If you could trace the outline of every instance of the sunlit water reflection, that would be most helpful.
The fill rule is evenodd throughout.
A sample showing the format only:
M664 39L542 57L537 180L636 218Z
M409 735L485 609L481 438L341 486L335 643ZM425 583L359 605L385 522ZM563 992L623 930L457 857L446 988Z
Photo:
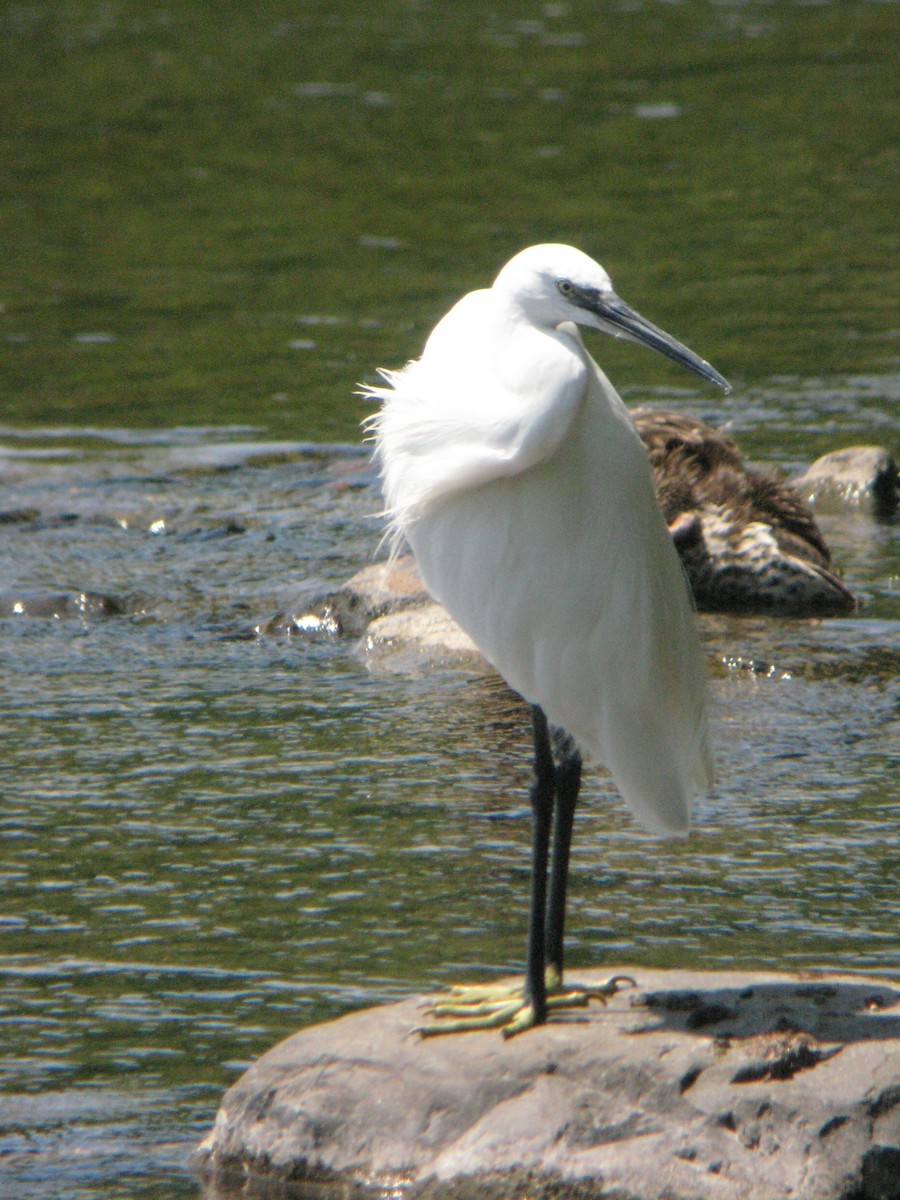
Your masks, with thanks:
M364 457L350 446L297 445L358 440L356 382L417 352L432 320L521 246L548 239L574 242L604 262L626 299L709 358L738 386L730 398L697 391L660 359L608 340L594 348L629 401L681 406L733 431L747 455L792 470L842 443L878 441L897 452L900 404L896 367L893 5L636 0L632 3L338 5L61 4L35 0L0 10L4 252L0 261L0 713L3 765L0 817L0 1200L166 1200L197 1191L180 1166L241 1066L297 1026L457 978L520 967L528 870L527 741L521 710L496 684L455 669L377 670L341 640L252 633L300 594L339 584L375 552L378 503ZM569 925L571 966L632 963L897 969L898 525L857 514L822 519L838 568L865 602L857 618L823 623L705 618L720 779L689 841L651 844L630 822L601 771L591 776L578 822Z
M341 582L375 552L378 498L366 458L350 447L273 446L228 429L80 438L71 432L24 438L6 461L2 605L4 785L2 832L3 1171L20 1198L108 1196L132 1172L131 1195L189 1194L192 1184L172 1171L211 1118L221 1090L247 1061L300 1025L448 981L520 968L526 911L528 737L523 707L496 682L453 667L396 672L389 662L367 664L353 640L254 634L254 628L300 595ZM592 773L577 825L570 912L570 966L616 962L743 967L831 967L887 973L898 968L896 796L900 606L897 526L854 514L828 517L828 531L849 584L868 598L858 618L822 622L704 617L718 751L718 789L699 811L696 833L684 843L649 843L622 809L602 771Z

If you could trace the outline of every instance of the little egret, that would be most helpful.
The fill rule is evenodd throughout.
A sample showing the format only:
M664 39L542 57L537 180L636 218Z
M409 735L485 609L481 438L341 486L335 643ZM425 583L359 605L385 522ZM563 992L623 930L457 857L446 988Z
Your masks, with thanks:
M463 988L449 1004L435 1006L434 1033L497 1026L508 1036L545 1021L549 1007L587 1003L587 992L562 988L564 911L572 830L583 757L604 762L635 818L657 834L686 834L692 802L711 785L705 676L687 585L669 532L656 501L648 456L619 395L584 347L578 325L648 346L728 391L729 385L709 364L625 304L598 263L572 247L552 244L530 247L508 261L491 287L465 295L434 328L419 359L396 372L380 372L387 386L366 387L364 394L382 403L370 420L395 547L405 536L427 586L505 679L531 706L534 746L532 876L525 989ZM548 897L547 874L552 834L553 853ZM601 991L616 991L615 978Z

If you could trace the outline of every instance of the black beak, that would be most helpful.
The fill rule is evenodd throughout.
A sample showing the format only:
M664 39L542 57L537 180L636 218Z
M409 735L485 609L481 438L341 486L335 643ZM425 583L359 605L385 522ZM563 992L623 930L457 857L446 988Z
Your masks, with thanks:
M575 301L599 316L606 331L618 338L626 338L654 350L728 392L732 390L730 384L711 365L675 339L648 321L624 302L614 292L584 294Z

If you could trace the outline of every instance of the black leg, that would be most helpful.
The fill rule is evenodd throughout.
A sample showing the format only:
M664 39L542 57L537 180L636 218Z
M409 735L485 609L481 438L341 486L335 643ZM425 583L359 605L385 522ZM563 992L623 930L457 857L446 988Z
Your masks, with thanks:
M531 894L525 991L526 1001L533 1006L535 1024L546 1021L546 992L545 973L546 959L545 936L545 917L547 901L547 872L556 780L556 773L546 716L538 706L531 707L534 738L534 775L530 793L532 812L532 841Z
M574 818L581 783L582 763L581 755L573 740L561 730L553 729L553 744L558 764L556 768L556 793L553 853L546 935L546 973L552 986L560 988L563 972L565 911L570 852Z
M617 976L596 987L562 990L563 949L566 891L572 830L581 779L582 761L574 741L558 728L551 731L542 708L531 706L534 739L534 771L530 794L533 820L531 893L525 986L493 985L452 988L446 1000L428 1006L435 1022L418 1030L422 1036L498 1028L508 1038L547 1021L548 1011L585 1007L592 998L604 1002L625 983L635 984L629 977ZM548 906L548 864L553 831L553 859Z

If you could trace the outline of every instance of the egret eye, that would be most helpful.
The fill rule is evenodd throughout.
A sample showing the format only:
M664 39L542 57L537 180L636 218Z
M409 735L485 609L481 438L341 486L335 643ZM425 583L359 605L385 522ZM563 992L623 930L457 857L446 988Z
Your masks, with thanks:
M574 295L575 291L574 285L568 279L559 279L557 282L557 287L560 293L566 298L570 298Z

